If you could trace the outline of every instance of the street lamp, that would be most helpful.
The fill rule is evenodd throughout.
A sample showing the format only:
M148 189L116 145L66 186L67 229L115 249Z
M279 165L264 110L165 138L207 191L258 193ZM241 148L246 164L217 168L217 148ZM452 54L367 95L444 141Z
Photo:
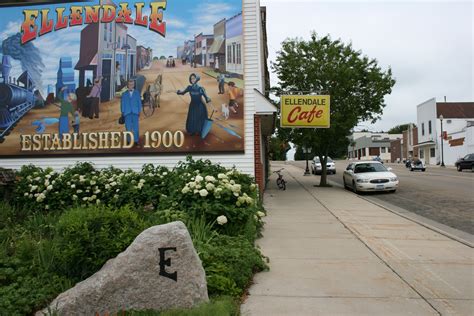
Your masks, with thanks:
M442 158L441 167L445 167L444 160L444 155L443 146L444 138L443 123L443 119L444 119L443 115L440 115L439 117L441 125L441 156Z

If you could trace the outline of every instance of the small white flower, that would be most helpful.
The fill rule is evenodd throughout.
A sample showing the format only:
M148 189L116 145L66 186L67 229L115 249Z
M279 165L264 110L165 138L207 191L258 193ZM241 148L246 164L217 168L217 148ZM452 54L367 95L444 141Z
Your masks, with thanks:
M26 191L24 194L25 197L29 195Z
M144 179L140 179L139 183L145 183L146 181Z
M91 182L90 180L90 185L95 185L96 183L96 181L92 180Z
M33 185L30 190L30 192L36 191L35 190L39 187L37 185Z
M39 177L37 177L33 180L38 181L42 179Z
M68 180L67 185L71 185L71 182L69 181Z
M121 189L116 189L116 192L119 192L120 190Z
M206 176L205 178L206 182L214 182L216 181L215 177L211 176Z
M51 186L50 184L46 189L47 191L51 191L53 188L52 184Z
M82 200L84 201L86 201L90 198L86 197L83 197Z
M47 210L49 210L49 205L46 205L45 208Z
M200 182L204 180L204 178L202 176L198 175L197 175L195 180L196 182Z
M168 172L165 172L161 175L165 176L168 175Z
M207 185L206 183L206 188L209 192L210 191L214 190L215 186L213 185L215 184L209 183Z
M42 193L38 194L38 195L36 199L36 201L41 203L46 197L43 193Z
M256 189L256 185L255 184L251 184L250 187L250 188L252 191Z
M100 199L97 199L96 202L97 206L98 205L101 203Z
M259 218L264 217L266 216L266 214L260 211L257 212L258 217L261 217Z
M54 185L56 182L56 180L53 180L51 183Z
M219 225L223 225L227 223L228 221L226 217L227 216L222 215L218 217L217 218L217 222Z
M73 200L77 200L78 196L76 195L74 195L72 196Z
M202 197L206 197L208 195L208 191L205 189L203 189L199 191L199 193L201 196Z
M50 179L51 177L50 173L49 175L48 173L45 177L46 179Z
M227 179L228 178L227 175L226 175L222 173L218 174L218 179Z
M99 194L101 191L102 190L98 189L94 191L95 194Z
M190 188L187 186L186 186L180 191L184 194L185 194L189 192L190 192Z
M105 189L107 190L111 188L112 187L108 184L105 184Z
M84 191L80 189L79 189L75 192L78 194L82 193Z
M76 187L75 183L74 185L73 183L71 186L71 189L75 189Z

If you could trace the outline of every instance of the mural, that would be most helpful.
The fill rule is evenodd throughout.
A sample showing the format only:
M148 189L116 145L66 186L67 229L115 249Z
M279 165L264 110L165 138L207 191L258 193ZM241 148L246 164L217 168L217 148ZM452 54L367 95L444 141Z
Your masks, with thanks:
M0 72L0 157L74 155L233 152L244 152L244 96L242 34L242 4L240 0L211 1L187 0L163 1L119 1L102 0L0 8Z

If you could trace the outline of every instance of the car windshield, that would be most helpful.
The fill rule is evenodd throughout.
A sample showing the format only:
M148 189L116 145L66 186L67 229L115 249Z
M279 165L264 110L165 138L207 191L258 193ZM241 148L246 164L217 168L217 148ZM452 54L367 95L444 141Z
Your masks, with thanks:
M316 163L320 163L320 161L319 157L315 157L314 160ZM333 161L329 156L327 159L327 163L329 163L333 162Z
M387 170L382 164L376 163L366 163L362 164L357 164L354 171L355 173L359 173L378 172L386 172Z

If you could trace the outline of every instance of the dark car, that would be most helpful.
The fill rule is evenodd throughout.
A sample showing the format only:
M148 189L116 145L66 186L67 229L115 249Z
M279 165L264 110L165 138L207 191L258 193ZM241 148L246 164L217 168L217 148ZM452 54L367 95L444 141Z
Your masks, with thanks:
M455 165L458 171L460 172L464 169L467 169L474 170L474 153L473 155L472 153L467 155L463 158L460 158L460 159L456 161Z

